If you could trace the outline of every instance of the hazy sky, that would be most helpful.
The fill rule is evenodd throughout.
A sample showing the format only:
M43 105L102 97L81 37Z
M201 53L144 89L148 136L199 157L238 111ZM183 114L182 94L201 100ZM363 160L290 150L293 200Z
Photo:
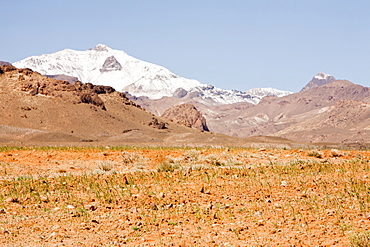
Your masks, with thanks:
M14 62L30 56L55 52L67 48L78 50L86 50L100 43L106 44L112 48L122 50L132 56L142 60L161 65L181 76L226 89L246 90L258 87L271 87L285 90L298 91L317 73L322 71L333 75L338 79L346 79L365 86L370 86L370 1L365 0L244 0L102 0L0 0L1 19L0 32L0 60Z

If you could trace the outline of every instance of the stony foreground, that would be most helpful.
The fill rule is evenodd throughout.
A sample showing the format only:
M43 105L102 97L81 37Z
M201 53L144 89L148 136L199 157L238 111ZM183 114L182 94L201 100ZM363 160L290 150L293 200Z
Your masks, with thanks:
M366 235L370 229L370 183L370 151L321 150L237 149L195 149L107 148L2 148L0 154L0 243L4 246L234 246L351 246L361 242L361 236Z

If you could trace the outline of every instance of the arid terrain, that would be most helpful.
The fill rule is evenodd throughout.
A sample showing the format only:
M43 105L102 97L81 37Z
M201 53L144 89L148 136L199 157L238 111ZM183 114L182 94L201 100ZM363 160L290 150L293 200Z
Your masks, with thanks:
M209 132L205 119L199 111L191 105L181 105L171 109L163 117L155 116L114 88L75 81L62 77L58 80L43 76L29 69L18 69L8 64L0 67L0 246L266 246L359 246L370 239L369 180L370 175L368 131L368 89L343 81L337 81L282 98L265 97L257 106L238 104L239 111L249 109L256 114L265 109L271 109L271 117L276 118L285 127L278 130L281 136L260 136L266 132L255 131L254 137L242 138ZM357 98L345 100L341 95L349 92L356 92ZM272 121L257 128L279 128ZM322 92L335 92L333 98L322 98ZM309 114L300 119L301 107ZM347 133L352 133L345 142L340 140ZM290 103L298 107L283 108ZM236 127L233 131L246 132ZM225 114L232 108L223 108ZM233 130L225 123L226 130ZM329 104L334 97L338 101Z
M370 143L370 125L369 121L370 117L370 92L369 88L354 84L348 81L338 80L326 84L282 97L265 96L256 106L246 102L217 106L205 105L190 99L177 99L173 97L165 97L155 100L150 100L144 97L131 99L153 114L162 115L168 106L184 103L193 104L203 115L211 132L220 133L237 137L247 137L259 135L277 136L296 141L311 143L324 142L347 143L355 142Z
M117 147L107 146L103 147L2 147L0 153L0 241L3 246L217 246L366 246L357 244L363 242L361 236L369 237L370 223L369 198L370 151L269 148L169 148Z

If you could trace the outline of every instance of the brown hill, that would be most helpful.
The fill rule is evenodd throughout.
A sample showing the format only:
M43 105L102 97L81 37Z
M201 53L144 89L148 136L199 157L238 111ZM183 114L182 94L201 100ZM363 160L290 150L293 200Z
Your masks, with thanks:
M224 133L225 127L222 121L225 117L238 112L243 111L252 106L253 104L245 102L223 105L211 105L206 102L199 102L190 98L185 97L181 98L171 97L164 97L160 99L151 100L147 97L136 97L129 95L128 97L135 102L148 111L160 117L167 109L182 104L190 104L195 106L206 120L209 131L217 133Z
M370 136L368 133L368 127L370 124L370 118L367 117L366 105L370 103L370 92L369 88L354 84L348 81L338 80L283 97L264 97L258 105L242 103L218 106L212 106L196 102L187 101L185 98L177 99L173 97L165 97L161 99L152 101L144 98L135 99L147 110L159 115L165 111L166 106L174 105L184 103L191 103L200 111L207 121L207 125L212 132L221 133L242 138L254 136L280 136L297 141L308 142L370 142ZM328 124L331 120L333 123L338 119L342 119L346 114L355 121L341 121L341 125L336 126Z
M166 122L148 113L126 98L125 94L115 91L112 87L96 86L89 84L83 84L79 82L72 84L66 81L59 81L41 75L28 69L17 69L12 66L2 66L0 70L0 90L1 94L0 105L2 106L1 131L0 137L4 140L37 141L68 141L91 140L128 140L133 139L144 142L159 140L163 141L165 135L172 131L176 133L196 133L192 130Z
M288 146L292 144L289 140L264 137L249 139L239 139L228 136L206 132L202 132L196 129L185 127L149 113L128 99L124 93L117 92L112 87L98 86L77 82L71 83L67 81L56 80L42 75L29 69L18 69L10 65L0 66L0 107L1 111L0 128L0 144L45 145L53 144L64 145L83 145L87 142L91 145L126 145L130 144L170 146L185 145L259 145L257 143L274 143L278 145Z
M207 126L205 118L202 115L196 108L196 107L190 104L182 104L173 107L165 111L162 117L174 122L177 123L181 124L185 126L198 129L204 131L209 131L208 127Z
M327 142L327 141L339 143L369 143L370 131L370 104L362 101L356 101L342 100L344 101L339 101L332 106L321 109L320 113L288 127L274 134L275 136L287 137L298 140L299 139L306 142Z
M343 142L358 138L349 130L353 128L353 124L359 124L359 122L355 123L345 122L340 126L340 130L323 124L325 119L329 117L327 114L329 107L332 114L330 118L334 120L340 117L335 114L335 109L341 109L342 114L346 113L349 117L355 113L360 114L356 107L365 104L370 103L370 89L347 81L335 81L325 85L305 91L280 98L272 97L266 97L257 105L249 108L245 111L230 115L222 120L228 129L228 132L222 132L230 135L242 137L257 135L274 135L287 137L297 141L312 142ZM361 111L362 117L357 117L357 119L363 119L363 126L370 126L370 119L365 117L367 113ZM365 142L370 142L370 135L361 139ZM310 124L300 125L308 121L310 119ZM339 104L343 100L348 102Z

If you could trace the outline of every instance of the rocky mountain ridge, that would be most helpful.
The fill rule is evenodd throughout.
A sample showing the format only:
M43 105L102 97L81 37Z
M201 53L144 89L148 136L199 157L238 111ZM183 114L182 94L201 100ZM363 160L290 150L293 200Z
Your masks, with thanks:
M61 74L76 77L82 82L110 86L121 92L127 92L137 97L144 96L150 99L159 99L163 97L175 97L182 98L186 96L204 104L211 105L219 105L243 102L248 102L256 105L262 97L269 95L274 96L284 96L290 94L290 92L270 88L254 89L245 92L234 90L228 90L219 88L209 85L203 84L198 81L184 78L176 75L164 67L142 61L130 56L122 51L112 49L105 45L100 44L86 51L78 51L67 49L50 54L46 54L38 56L33 56L14 63L15 66L22 68L29 68L45 75L59 75Z
M141 97L133 99L142 107L159 116L170 106L186 103L193 104L202 114L205 118L210 131L242 138L254 136L277 136L304 142L326 142L345 143L370 142L370 120L367 106L370 102L370 89L344 80L338 80L282 97L265 96L256 106L245 102L225 105L209 106L185 97L180 99L172 97L166 97L156 100L151 100ZM345 119L345 115L350 116Z
M164 145L175 145L183 143L214 143L230 141L236 139L222 135L208 133L176 124L163 118L152 115L128 99L125 94L117 91L113 87L95 85L88 83L62 81L49 78L29 69L19 69L10 65L0 66L0 108L1 112L0 127L0 143L74 143L93 142L122 144L129 143L160 143Z
M152 128L163 129L165 120L161 121L159 116L163 115L168 108L174 107L175 112L170 114L170 119L191 127L190 119L181 115L180 104L192 104L207 121L207 127L211 132L224 134L235 137L244 138L254 136L275 136L303 142L370 143L370 89L344 80L336 80L333 76L320 72L298 93L290 93L275 91L271 89L256 89L249 92L240 92L233 90L224 90L192 80L185 79L175 75L163 67L140 61L129 56L125 52L115 50L103 45L98 45L93 49L82 52L67 50L48 55L32 57L18 63L21 64L31 64L50 74L55 72L72 71L75 76L93 80L101 80L110 85L123 81L128 82L122 90L127 89L134 95L126 94L127 100L131 100L158 117L153 116L146 124ZM104 100L108 94L97 94L83 99L77 93L73 96L81 102L90 104L102 111L108 109ZM41 84L27 89L30 94L44 89ZM49 64L50 56L57 56L50 60L64 62ZM63 95L64 91L56 93L57 89L54 93ZM104 105L100 103L99 98L103 101ZM85 67L81 67L82 60ZM149 92L150 96L142 92ZM175 115L180 117L176 120ZM66 89L72 86L68 85Z
M225 134L242 137L257 135L271 135L288 138L296 141L313 142L357 142L359 141L370 142L370 118L365 117L369 114L367 105L370 103L370 89L350 82L341 80L343 81L335 81L304 91L280 98L266 97L257 105L249 107L246 111L233 113L226 116L220 119L223 123L228 132L223 131ZM348 116L348 121L342 121L344 115ZM336 124L337 121L341 122L341 125Z

